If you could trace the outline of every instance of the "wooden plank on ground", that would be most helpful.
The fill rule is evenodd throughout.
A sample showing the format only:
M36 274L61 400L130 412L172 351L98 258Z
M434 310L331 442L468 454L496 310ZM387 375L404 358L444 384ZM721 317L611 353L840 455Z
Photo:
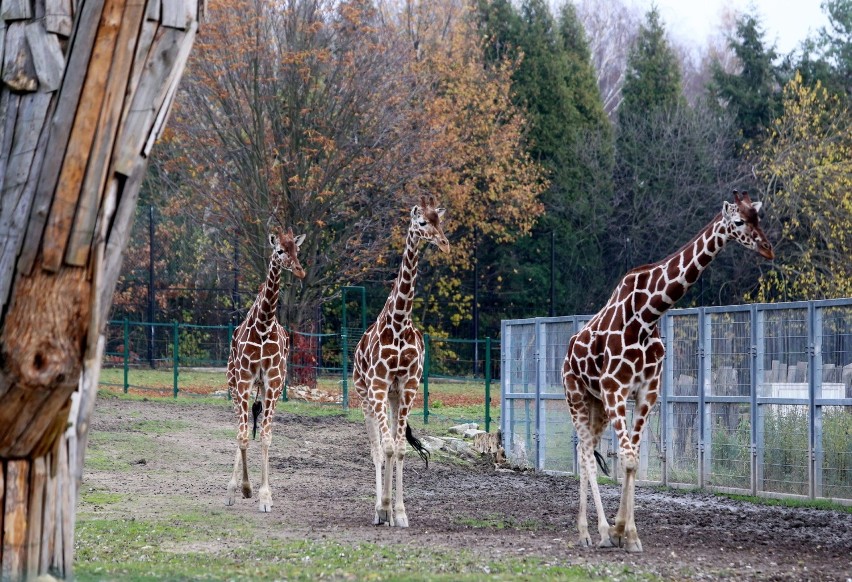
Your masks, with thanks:
M102 198L105 191L105 182L115 140L117 136L136 45L136 41L144 15L144 2L130 1L125 9L117 39L101 114L81 189L75 220L65 257L66 263L79 266L86 266L95 230Z
M43 267L50 271L57 271L62 263L72 227L84 175L106 91L106 83L124 8L125 0L107 0L104 9L94 46L91 55L84 85L58 181L44 236L42 248Z
M197 23L197 0L162 0L161 24L164 26L185 30L193 23Z
M70 130L75 117L85 76L103 8L104 0L87 0L82 6L73 43L73 49L67 60L66 71L58 100L53 114L48 142L45 148L44 162L41 168L24 241L17 264L18 273L30 274L42 240L45 226L70 135Z
M187 36L184 32L176 29L161 27L157 32L143 70L143 75L134 95L126 120L122 125L122 131L116 145L115 171L127 176L131 175L146 142L157 113L164 102L169 89L169 84L175 69L175 63L181 52L183 42Z
M5 35L2 76L3 82L15 91L30 92L37 90L38 82L31 53L26 40L25 30L27 23L22 21L8 23Z
M6 465L6 482L4 506L5 517L3 527L3 560L0 566L0 580L23 580L27 537L27 522L29 460L7 460Z
M28 523L29 529L26 556L26 579L34 580L39 574L40 552L42 537L43 513L45 497L46 473L45 457L39 457L33 460L30 478L30 495L28 517Z
M27 20L33 18L32 6L30 0L2 0L2 4L0 4L0 19L9 21L16 20Z
M45 17L44 21L46 31L54 33L66 37L70 36L72 30L73 18L71 0L45 0Z
M65 58L57 36L46 31L41 21L36 21L26 26L26 36L32 55L35 69L39 82L39 90L43 92L51 92L56 90L60 87L65 67Z

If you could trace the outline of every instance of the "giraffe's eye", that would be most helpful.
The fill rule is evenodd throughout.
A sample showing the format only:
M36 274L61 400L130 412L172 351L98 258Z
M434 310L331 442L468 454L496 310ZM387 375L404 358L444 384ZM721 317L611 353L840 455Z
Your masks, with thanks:
M418 225L422 227L424 227L427 225L427 221L423 219L419 219L421 220L418 220Z
M738 227L742 226L744 223L744 221L742 220L734 220L734 225Z

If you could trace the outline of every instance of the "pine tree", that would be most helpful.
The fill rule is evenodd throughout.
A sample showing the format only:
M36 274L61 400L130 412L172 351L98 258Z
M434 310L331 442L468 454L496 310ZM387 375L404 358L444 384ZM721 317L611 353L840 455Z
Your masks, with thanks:
M764 39L765 33L755 15L746 14L737 19L736 37L729 40L729 47L734 51L741 65L739 73L726 73L717 62L713 69L713 80L710 87L710 91L720 105L733 113L743 141L750 141L761 137L778 113L780 101L779 82L779 70L773 63L777 57L774 48L767 46Z

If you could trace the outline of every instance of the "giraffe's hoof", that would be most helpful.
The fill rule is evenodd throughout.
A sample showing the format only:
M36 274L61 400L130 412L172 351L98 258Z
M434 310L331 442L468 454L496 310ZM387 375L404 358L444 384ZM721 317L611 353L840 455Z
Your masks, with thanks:
M617 540L608 536L602 538L598 545L599 548L608 548L615 547L619 545Z
M643 551L642 545L640 539L635 539L637 540L627 542L625 548L627 552L634 553L642 553Z
M591 537L587 534L585 535L581 535L578 540L578 545L581 547L590 547L592 546L592 542Z
M390 518L388 510L377 509L374 516L373 525L393 525Z
M252 491L251 485L243 485L242 488L242 492L243 498L244 498L248 499L252 497L253 492Z
M230 507L234 505L235 504L235 500L233 495L229 495L226 499L225 501L225 505Z
M273 505L271 501L266 501L268 502L260 502L258 506L258 510L263 513L267 513L271 512L272 506Z
M408 520L407 515L403 513L404 514L396 514L394 521L396 527L406 528L410 526Z

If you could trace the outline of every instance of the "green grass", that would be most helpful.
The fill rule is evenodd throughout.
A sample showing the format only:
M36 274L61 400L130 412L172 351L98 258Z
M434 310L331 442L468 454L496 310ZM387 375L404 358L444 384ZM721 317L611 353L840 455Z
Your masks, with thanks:
M91 488L87 490L83 490L80 494L81 500L84 504L99 505L108 505L118 503L124 499L124 495L117 493L113 493L98 489Z
M510 580L539 580L576 581L606 579L605 575L592 569L546 562L533 556L492 560L468 552L395 545L382 546L368 543L345 543L327 540L311 540L253 539L250 528L230 522L230 518L221 512L213 512L212 516L196 514L177 514L161 521L110 520L80 516L77 527L75 575L78 580L126 579L133 580L203 580L247 580L270 579L305 580L329 579L348 580L431 580L435 581ZM228 549L211 550L212 542L224 537L229 539Z
M814 509L838 511L852 514L852 506L844 505L826 500L797 499L793 498L771 498L755 496L724 493L715 493L716 495L732 499L761 505L797 508L807 508Z

